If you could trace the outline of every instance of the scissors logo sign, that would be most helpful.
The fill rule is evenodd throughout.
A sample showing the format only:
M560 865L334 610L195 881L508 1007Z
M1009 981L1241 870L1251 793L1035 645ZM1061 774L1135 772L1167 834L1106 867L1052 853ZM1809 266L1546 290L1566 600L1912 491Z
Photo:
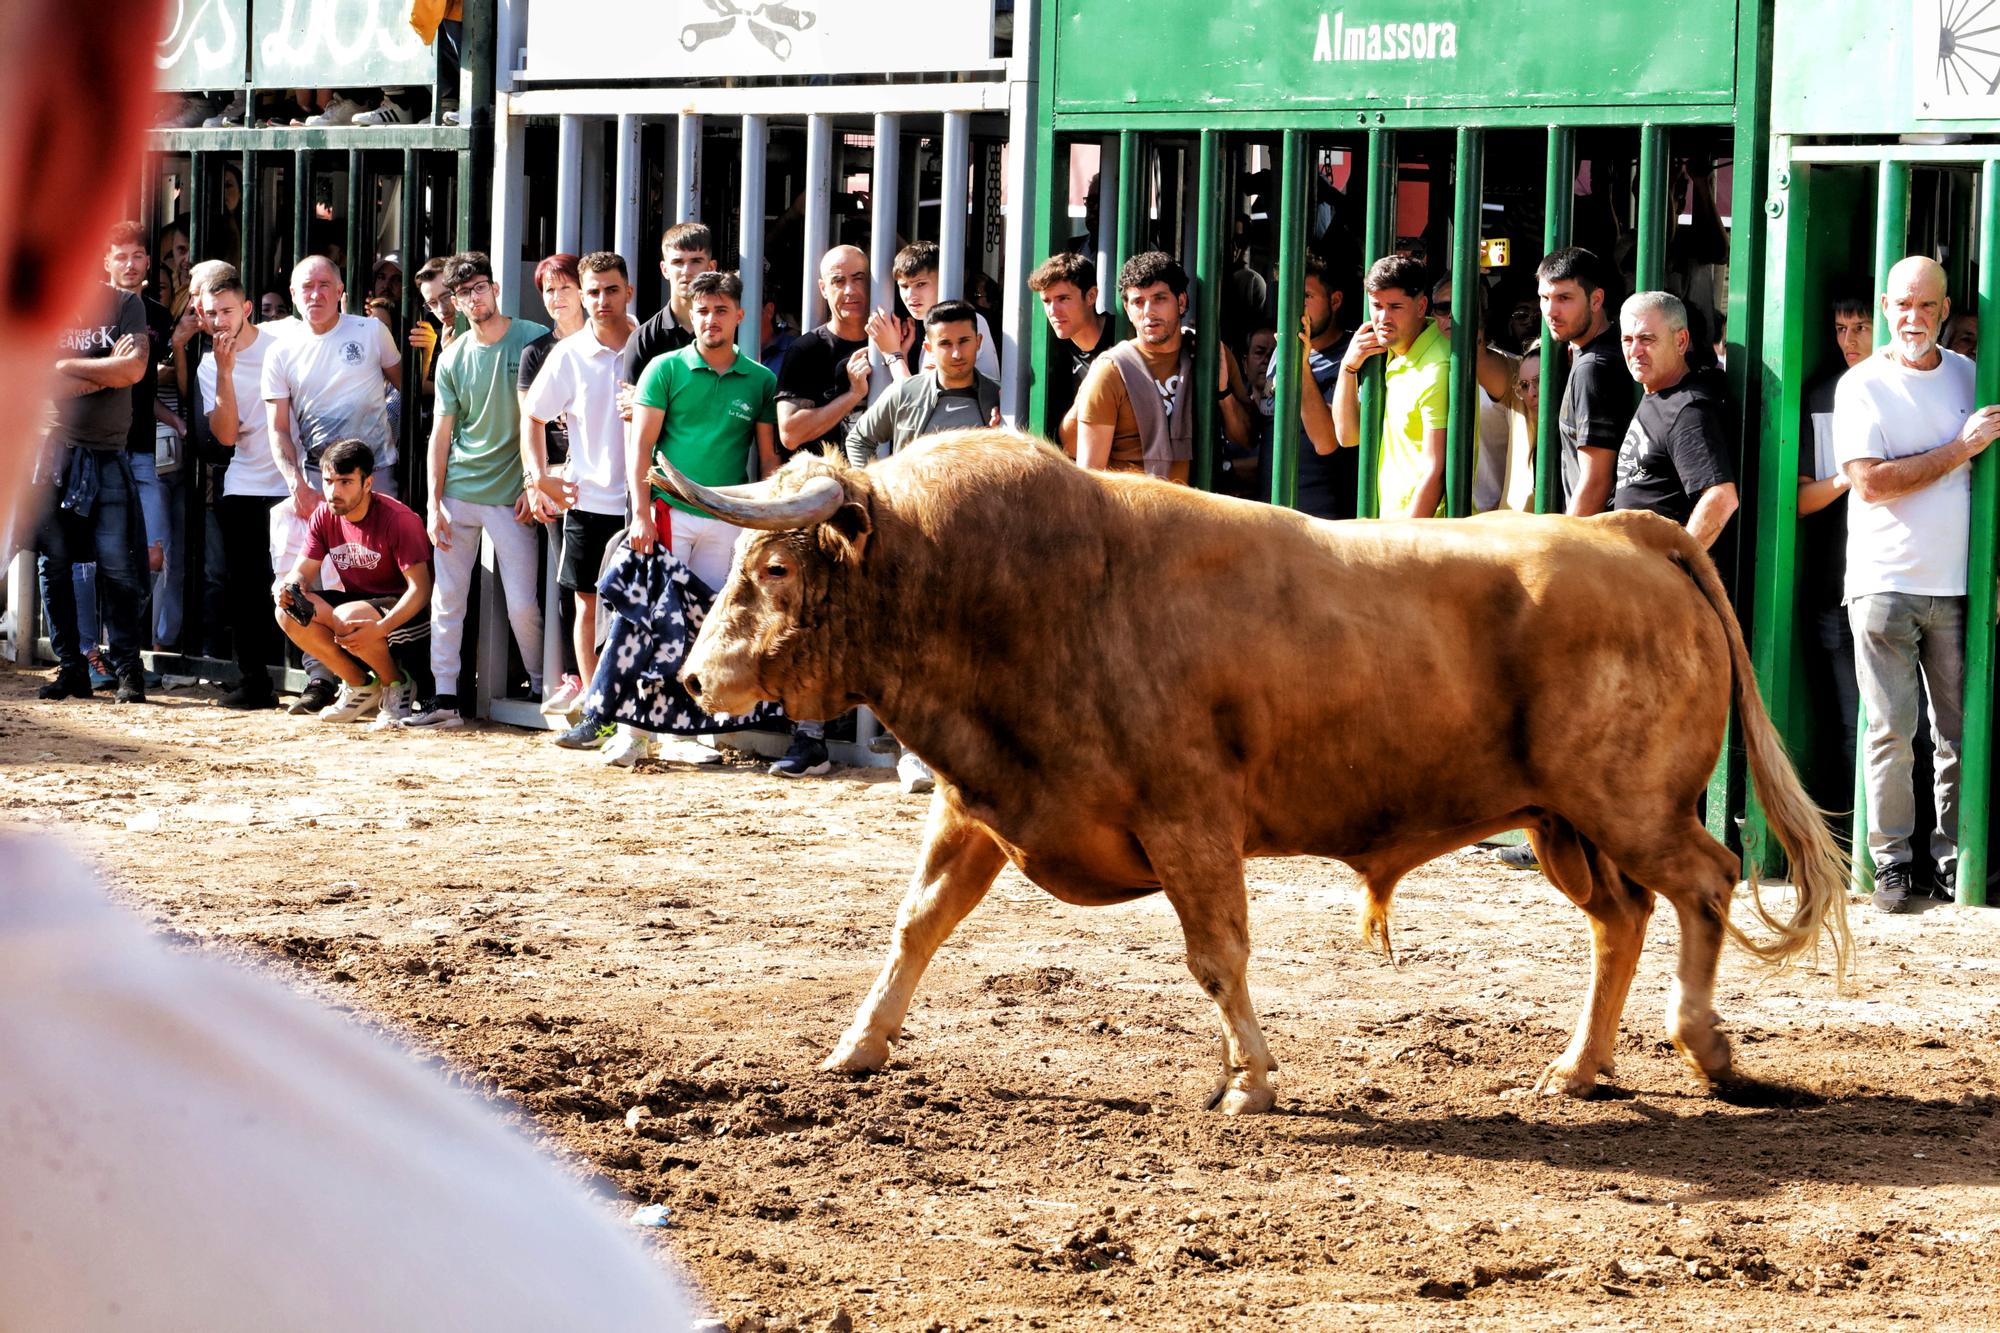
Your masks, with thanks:
M740 21L754 39L779 61L789 61L792 49L791 40L780 28L802 33L814 27L816 16L813 11L796 9L781 3L765 3L746 10L732 0L702 0L718 16L717 20L687 24L681 32L680 43L683 50L692 53L704 44L727 36L735 31Z

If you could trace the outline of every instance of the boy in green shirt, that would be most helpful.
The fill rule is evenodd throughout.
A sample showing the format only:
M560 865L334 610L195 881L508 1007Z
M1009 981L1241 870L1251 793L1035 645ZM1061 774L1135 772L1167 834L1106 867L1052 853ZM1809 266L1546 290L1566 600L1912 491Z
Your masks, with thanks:
M521 421L516 387L522 350L548 331L543 325L502 315L490 262L484 253L470 251L447 260L442 277L459 313L467 317L469 332L448 344L435 365L436 401L428 456L429 498L426 527L434 546L434 592L431 603L431 662L436 696L404 722L411 727L439 728L463 725L458 693L463 623L483 532L496 552L510 624L536 696L542 685L542 623L538 594L540 564L532 515L524 496L519 438Z

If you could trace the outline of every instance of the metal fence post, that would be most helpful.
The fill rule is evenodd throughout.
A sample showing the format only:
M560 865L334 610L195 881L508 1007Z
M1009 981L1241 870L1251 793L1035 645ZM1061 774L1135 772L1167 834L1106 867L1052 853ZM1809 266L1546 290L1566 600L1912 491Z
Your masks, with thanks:
M1200 489L1211 489L1214 478L1214 450L1219 429L1218 390L1219 358L1210 351L1220 345L1221 329L1220 307L1223 268L1221 255L1223 136L1219 130L1203 129L1198 138L1196 196L1194 202L1196 236L1191 275L1197 333L1195 367L1196 386L1193 484ZM1100 285L1108 284L1111 278L1100 274Z
M678 115L676 129L676 161L674 209L668 225L701 219L701 179L703 119L700 113L683 112Z
M313 155L311 149L297 149L293 156L293 207L292 252L289 266L294 268L306 256L310 242L310 221L313 215Z
M743 285L742 300L746 315L739 326L737 342L740 352L754 362L761 359L766 199L766 163L768 156L768 121L763 114L746 114L741 120L740 277Z
M1369 131L1364 227L1364 266L1394 251L1396 239L1398 165L1395 132L1375 128ZM1363 368L1358 383L1361 438L1358 445L1358 481L1357 514L1367 519L1379 515L1379 466L1384 407L1383 394L1383 358L1370 358ZM1366 293L1359 314L1367 315Z
M806 127L807 143L803 259L800 317L802 331L820 325L827 317L826 305L819 291L818 270L822 257L830 246L832 183L832 120L826 114L813 114L808 117Z
M1641 127L1637 192L1636 283L1639 291L1663 290L1665 283L1665 244L1667 208L1675 203L1666 198L1669 148L1667 127L1649 123Z
M583 186L583 122L579 116L566 114L559 117L556 193L556 248L559 253L583 254L582 190Z
M1304 367L1296 339L1302 315L1305 254L1306 170L1307 136L1299 130L1284 130L1280 146L1280 216L1278 220L1277 303L1273 432L1270 457L1269 500L1273 504L1296 509L1298 493L1298 464L1302 427L1299 405ZM1213 346L1203 346L1200 354L1206 359L1215 360Z
M1448 405L1446 511L1453 518L1471 514L1474 467L1480 444L1476 362L1480 331L1478 327L1479 244L1483 175L1483 130L1462 125L1456 132L1454 174L1452 334Z
M1117 275L1137 250L1147 192L1142 165L1140 135L1135 131L1125 131L1118 135L1117 193L1115 198L1113 263L1109 273L1100 274L1100 287L1109 286L1114 315L1123 334L1129 335L1132 331L1125 317L1123 294L1118 287ZM1106 202L1100 196L1100 210Z
M970 112L956 111L943 113L943 138L941 166L938 297L945 300L964 299L967 295L966 262L970 177Z
M1541 369L1535 437L1535 506L1537 513L1560 513L1565 510L1559 420L1560 405L1568 364L1565 347L1555 339L1545 323L1539 335ZM1550 126L1547 131L1545 182L1544 254L1568 247L1571 239L1576 156L1574 134L1568 127Z
M642 266L642 228L644 177L641 144L643 121L638 115L621 114L617 117L614 156L615 193L612 249L633 266L635 275Z
M346 210L345 231L347 283L353 313L366 313L366 300L372 293L372 263L363 267L364 238L373 239L362 226L364 156L359 150L351 149L346 153ZM415 264L405 264L405 276L414 272Z
M1989 449L1973 461L1968 583L1965 615L1966 630L1957 902L1969 906L1986 906L1993 751L1993 709L1996 591L1996 526L2000 524L2000 463ZM2000 309L2000 163L1989 160L1982 167L1980 180L1979 295L1982 309ZM1978 350L1975 399L1982 404L2000 401L2000 347L1987 338Z

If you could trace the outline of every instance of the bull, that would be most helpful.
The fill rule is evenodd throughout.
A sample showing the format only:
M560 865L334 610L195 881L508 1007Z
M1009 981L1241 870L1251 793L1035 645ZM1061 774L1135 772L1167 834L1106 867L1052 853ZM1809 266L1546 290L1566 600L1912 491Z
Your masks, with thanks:
M926 964L1008 864L1064 903L1101 906L1163 891L1182 924L1188 969L1221 1012L1224 1061L1209 1107L1236 1114L1271 1108L1273 1061L1250 1001L1246 856L1322 855L1347 863L1365 884L1364 937L1388 946L1388 911L1397 882L1417 865L1501 831L1524 826L1548 878L1586 914L1595 944L1591 985L1572 1039L1539 1076L1539 1090L1582 1097L1613 1070L1614 1043L1657 893L1674 905L1682 939L1665 1021L1674 1048L1710 1091L1742 1086L1711 1001L1724 936L1775 964L1831 941L1837 973L1847 966L1846 860L1799 782L1760 699L1738 622L1709 557L1678 525L1647 513L1332 523L1136 476L1082 471L1046 445L1000 429L936 435L864 471L809 455L753 487L711 490L666 469L654 478L695 505L751 529L680 673L684 686L710 712L738 713L772 699L796 717L829 718L864 704L938 775L916 870L898 914L888 960L823 1068L859 1072L884 1065ZM1730 921L1739 861L1696 817L1723 743L1733 696L1756 789L1796 889L1788 909L1769 907L1751 879L1756 936Z

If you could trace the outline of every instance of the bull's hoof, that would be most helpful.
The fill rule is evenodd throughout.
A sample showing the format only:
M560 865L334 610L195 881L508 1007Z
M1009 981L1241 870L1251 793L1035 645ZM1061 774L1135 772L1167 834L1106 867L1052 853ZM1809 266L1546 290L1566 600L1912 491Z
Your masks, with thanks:
M1535 1085L1535 1092L1549 1096L1561 1095L1579 1099L1586 1099L1592 1096L1597 1086L1601 1071L1596 1061L1576 1061L1565 1056L1552 1061L1545 1069Z
M839 1073L862 1073L878 1071L887 1064L891 1052L887 1038L870 1035L859 1037L850 1034L842 1039L820 1066L821 1071Z
M1212 1093L1207 1102L1207 1109L1226 1115L1240 1115L1261 1114L1271 1111L1275 1105L1275 1092L1268 1086L1241 1088L1223 1084Z

